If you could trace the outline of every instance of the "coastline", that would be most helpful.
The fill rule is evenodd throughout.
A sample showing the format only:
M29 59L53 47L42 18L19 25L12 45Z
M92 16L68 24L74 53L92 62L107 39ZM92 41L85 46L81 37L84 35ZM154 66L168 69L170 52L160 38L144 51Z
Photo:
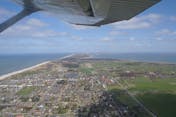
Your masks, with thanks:
M8 73L4 75L0 76L0 81L4 80L5 79L14 75L22 73L33 69L39 67L43 65L45 65L51 62L52 61L47 61L40 63L33 66L29 67L19 70L9 73Z
M32 66L31 67L23 68L23 69L12 72L2 75L0 75L0 81L1 81L14 75L22 73L30 70L34 69L43 65L45 65L51 62L52 61L46 61ZM172 64L176 65L176 63L162 62L147 61L133 60L128 60L122 59L124 60L120 59L106 58L104 59L108 59L117 60L124 61L139 62L149 63L162 64ZM71 55L64 56L58 59L59 60L63 60L70 57L74 56L76 54L69 54ZM97 57L94 58L93 56L91 57L95 59L103 59L101 58L95 58Z
M32 66L30 67L29 67L19 70L12 72L2 75L0 75L0 81L4 80L5 79L14 75L22 73L33 69L39 67L43 65L45 65L51 62L52 61L46 61ZM59 58L59 60L62 60L70 57L74 55L75 54L70 54L72 55L69 55Z

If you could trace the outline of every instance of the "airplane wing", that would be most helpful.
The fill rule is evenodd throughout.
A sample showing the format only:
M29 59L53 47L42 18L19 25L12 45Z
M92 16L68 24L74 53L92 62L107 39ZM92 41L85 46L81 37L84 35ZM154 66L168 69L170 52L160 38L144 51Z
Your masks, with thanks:
M3 31L23 18L35 12L40 11L47 11L53 13L59 17L60 19L70 23L80 25L99 26L107 24L124 20L127 20L137 15L152 6L160 1L161 0L12 0L23 6L24 8L20 13L1 24L0 25L0 32L2 32Z
M161 0L107 0L91 0L92 2L92 8L93 6L95 16L103 17L105 18L101 21L94 24L92 25L96 26L100 26L106 24L107 24L124 20L128 20L137 15L145 10L149 8L160 1Z

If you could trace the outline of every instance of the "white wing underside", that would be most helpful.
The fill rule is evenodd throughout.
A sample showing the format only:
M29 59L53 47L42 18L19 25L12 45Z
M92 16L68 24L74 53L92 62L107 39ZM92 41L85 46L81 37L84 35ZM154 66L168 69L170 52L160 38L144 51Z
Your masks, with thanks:
M52 13L60 18L60 19L70 23L80 25L99 26L107 24L124 20L128 20L133 17L137 15L153 5L159 2L161 0L12 0L23 6L24 8L21 12L11 18L0 24L0 32L2 32L3 31L23 18L35 12L40 11L46 11Z
M83 10L83 7L81 7L78 1L81 1L79 0L32 0L35 6L43 10L53 13L59 17L60 19L70 23L76 24L89 25L93 25L98 26L106 24L124 20L127 20L137 15L146 9L150 7L160 1L161 0L86 0L89 1L92 9L93 15L94 16L87 16ZM24 5L23 0L14 0L22 5Z

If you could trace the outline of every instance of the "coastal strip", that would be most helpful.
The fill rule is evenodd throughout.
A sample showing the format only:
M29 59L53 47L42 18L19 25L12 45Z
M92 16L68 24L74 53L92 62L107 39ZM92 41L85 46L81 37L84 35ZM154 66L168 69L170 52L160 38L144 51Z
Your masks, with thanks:
M47 61L40 63L36 65L26 68L25 68L21 70L16 71L9 73L8 73L4 75L0 76L0 81L12 76L18 74L28 71L41 66L44 65L45 65L51 62L52 61ZM65 60L63 59L69 58L75 55L73 54L71 54L60 58L59 60Z
M31 67L25 68L21 70L20 70L10 73L0 76L0 81L12 76L18 74L28 71L41 66L44 65L45 65L51 62L52 61L45 61L45 62L35 65Z

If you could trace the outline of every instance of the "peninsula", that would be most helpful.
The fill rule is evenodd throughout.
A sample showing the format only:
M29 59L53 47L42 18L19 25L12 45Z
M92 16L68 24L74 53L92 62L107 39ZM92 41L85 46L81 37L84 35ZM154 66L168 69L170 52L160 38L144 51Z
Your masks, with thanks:
M66 57L56 61L50 61L19 71L0 77L0 117L37 117L35 116L44 117L165 117L167 116L172 117L176 116L175 108L176 96L176 64L147 63L143 62L136 62L111 59L96 59L86 54L79 54Z

